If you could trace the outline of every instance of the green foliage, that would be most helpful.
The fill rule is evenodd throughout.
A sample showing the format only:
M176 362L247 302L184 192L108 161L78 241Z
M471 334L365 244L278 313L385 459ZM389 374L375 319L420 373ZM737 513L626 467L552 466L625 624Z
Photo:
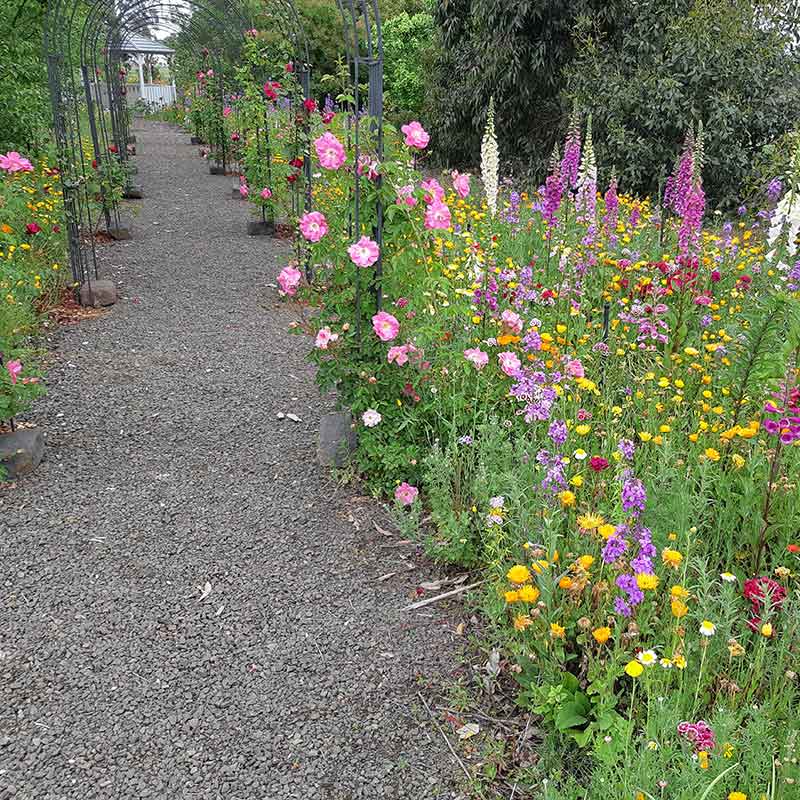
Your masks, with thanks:
M623 8L612 31L588 16L579 22L577 37L580 43L576 57L565 73L566 90L579 106L594 115L597 152L602 163L616 165L620 183L627 190L652 193L667 174L686 129L702 121L705 132L705 192L715 205L738 205L742 184L747 181L755 155L795 124L800 93L800 63L789 42L760 3L717 0L679 3L669 14L662 0L648 0Z
M23 0L0 0L0 151L15 150L30 152L43 146L49 136L48 128L50 117L47 77L41 49L43 6Z
M427 13L420 13L410 16L406 11L387 21L383 26L386 104L399 117L407 119L420 116L425 98L427 78L426 61L430 56L434 33L433 17Z

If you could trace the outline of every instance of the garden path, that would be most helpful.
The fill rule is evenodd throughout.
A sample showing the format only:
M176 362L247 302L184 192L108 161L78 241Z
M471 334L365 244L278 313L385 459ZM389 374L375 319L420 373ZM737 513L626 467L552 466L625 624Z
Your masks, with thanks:
M228 800L451 798L455 769L443 742L415 700L418 679L453 669L452 621L438 605L415 615L399 613L417 582L429 576L413 547L381 547L391 541L374 529L378 505L336 485L313 461L319 416L324 410L303 353L308 343L286 334L293 314L270 287L287 256L286 246L271 239L246 237L246 205L231 197L232 179L212 176L184 135L163 123L138 123L140 181L147 196L133 222L135 240L101 249L102 272L119 282L122 296L116 308L55 334L49 394L35 409L36 422L47 432L47 458L35 474L0 495L0 797L54 799L224 798ZM381 582L377 577L417 562L417 569ZM277 420L278 412L297 414L303 421Z

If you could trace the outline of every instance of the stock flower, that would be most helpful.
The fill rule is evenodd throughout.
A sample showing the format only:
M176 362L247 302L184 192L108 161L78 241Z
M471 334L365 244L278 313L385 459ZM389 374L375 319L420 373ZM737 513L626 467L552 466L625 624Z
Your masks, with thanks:
M601 645L606 643L610 639L611 635L611 628L604 626L595 629L592 631L592 635L595 640Z
M302 277L302 273L297 269L288 265L280 273L277 280L280 287L281 293L292 297L296 292Z
M359 241L351 245L348 249L348 253L353 263L360 267L369 267L376 263L380 255L378 244L366 236L362 236Z
M382 421L382 417L380 413L373 409L367 409L362 415L362 421L365 426L371 428L377 426Z
M489 358L488 354L478 348L471 348L464 350L463 354L466 359L475 366L476 369L481 370L488 364Z
M305 239L313 243L319 242L327 233L329 229L327 221L325 217L321 212L313 211L304 214L299 220L299 228L301 233Z
M384 342L390 341L396 337L399 332L400 325L397 319L392 315L386 312L382 311L372 316L373 329L380 340Z
M322 167L329 170L338 170L344 163L346 159L346 154L343 146L334 134L328 130L314 141L315 149Z
M518 564L510 568L506 576L509 581L516 584L522 584L530 580L531 574L528 568L524 565Z
M331 332L330 327L323 327L318 332L315 339L315 346L319 349L327 349L329 344L338 340L338 334Z
M401 126L401 130L405 137L404 141L407 146L417 149L424 149L428 144L430 140L430 136L418 121L413 121Z
M403 506L407 506L412 505L417 498L419 494L418 488L411 485L406 482L403 482L396 487L394 495L396 500Z

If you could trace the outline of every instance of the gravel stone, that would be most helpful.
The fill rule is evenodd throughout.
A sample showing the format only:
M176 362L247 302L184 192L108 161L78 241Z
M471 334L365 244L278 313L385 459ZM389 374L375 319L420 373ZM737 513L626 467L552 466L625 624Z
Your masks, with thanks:
M415 548L391 547L373 523L389 527L376 503L336 484L316 462L316 431L333 404L319 397L305 353L311 342L286 334L295 312L277 298L274 279L291 254L285 242L245 235L246 207L230 201L231 178L212 176L185 136L162 122L138 122L139 170L147 197L135 219L135 239L100 248L100 271L121 287L118 304L105 313L51 334L50 390L30 415L46 433L48 457L34 474L0 492L0 796L33 800L126 800L140 798L211 800L348 800L457 798L458 768L415 697L420 677L445 679L456 667L453 610L443 603L401 614L419 582L436 576ZM276 420L278 411L297 414L298 424Z

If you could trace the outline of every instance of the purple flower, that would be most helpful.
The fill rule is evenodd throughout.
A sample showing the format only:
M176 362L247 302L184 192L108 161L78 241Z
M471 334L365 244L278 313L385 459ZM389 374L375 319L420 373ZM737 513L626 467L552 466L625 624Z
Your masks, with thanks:
M629 478L624 481L621 498L623 509L634 514L642 513L645 509L646 497L646 493L643 485L641 481L635 478Z
M634 455L635 447L634 443L630 440L626 439L621 439L618 444L618 449L621 454L629 461L633 459Z
M607 539L601 555L602 560L607 564L615 562L624 554L627 549L627 541L617 532Z
M775 203L780 198L782 191L782 182L777 176L770 181L767 190L767 196L770 202Z
M568 430L565 422L561 420L554 420L549 427L548 435L557 447L561 447L566 441L568 434Z

